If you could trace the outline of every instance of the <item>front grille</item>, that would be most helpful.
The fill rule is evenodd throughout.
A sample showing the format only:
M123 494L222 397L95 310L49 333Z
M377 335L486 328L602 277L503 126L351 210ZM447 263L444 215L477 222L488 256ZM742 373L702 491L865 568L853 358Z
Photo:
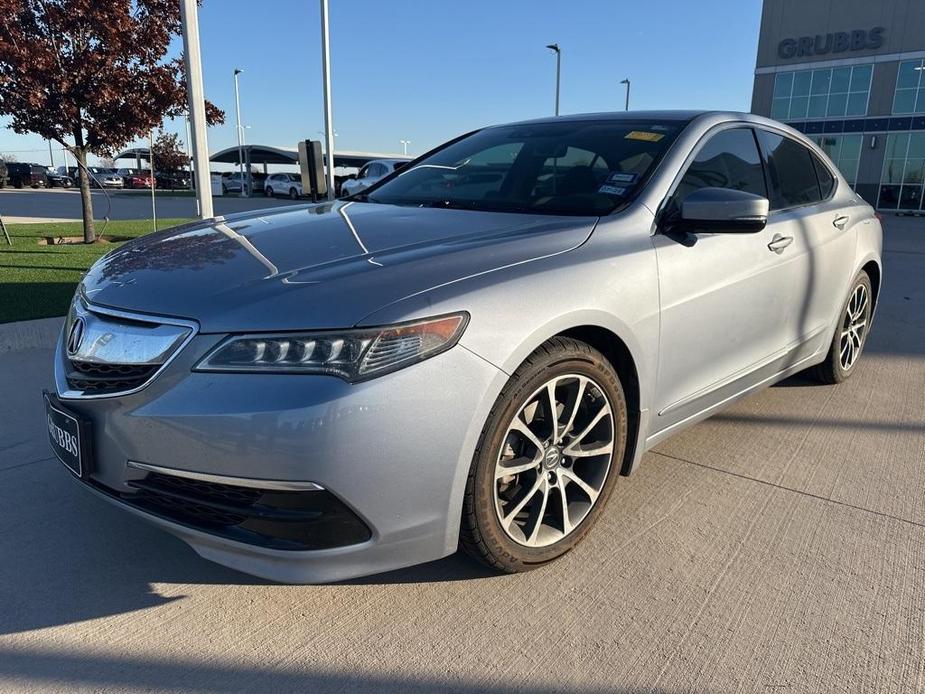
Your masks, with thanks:
M135 389L145 383L154 373L158 369L158 365L102 364L82 361L68 360L69 369L66 374L67 383L72 389L81 391L85 394L106 394Z
M79 294L74 299L64 326L61 343L62 350L61 373L67 384L68 397L95 397L116 395L141 388L147 384L191 338L195 331L195 324L174 319L158 319L108 308L92 306Z
M202 481L158 473L149 473L144 479L127 482L137 493L119 495L122 500L137 508L172 521L200 530L250 544L283 550L318 550L354 544L368 540L372 536L366 524L327 490L308 491L288 491L261 489Z

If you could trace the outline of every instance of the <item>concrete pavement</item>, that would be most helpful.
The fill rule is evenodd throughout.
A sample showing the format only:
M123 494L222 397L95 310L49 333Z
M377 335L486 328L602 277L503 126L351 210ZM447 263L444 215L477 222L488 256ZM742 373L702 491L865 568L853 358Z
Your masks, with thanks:
M925 281L925 220L889 218L884 289L867 352L850 382L820 387L797 377L764 391L659 446L631 478L621 479L601 522L578 549L551 566L520 576L493 576L461 556L393 573L331 586L277 586L209 564L173 538L88 495L50 456L43 429L40 387L49 383L50 349L0 354L0 665L0 691L400 691L889 692L925 692Z

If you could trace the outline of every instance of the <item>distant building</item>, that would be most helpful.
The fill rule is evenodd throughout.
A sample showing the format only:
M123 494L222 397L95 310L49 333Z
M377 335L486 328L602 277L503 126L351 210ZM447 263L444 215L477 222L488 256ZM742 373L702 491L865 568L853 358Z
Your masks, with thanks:
M925 182L925 0L764 0L752 100L752 111L787 123L819 142L860 195L881 210L925 213L923 186Z

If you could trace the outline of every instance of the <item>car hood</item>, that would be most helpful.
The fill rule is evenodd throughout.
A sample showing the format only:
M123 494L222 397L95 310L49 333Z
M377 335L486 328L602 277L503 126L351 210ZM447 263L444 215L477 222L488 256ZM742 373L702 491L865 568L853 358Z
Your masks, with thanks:
M582 244L592 232L597 217L567 217L404 207L378 204L337 202L245 213L193 223L131 241L100 259L84 277L80 287L89 302L120 309L197 320L203 332L336 328L353 326L376 310L414 294L473 275L571 250Z

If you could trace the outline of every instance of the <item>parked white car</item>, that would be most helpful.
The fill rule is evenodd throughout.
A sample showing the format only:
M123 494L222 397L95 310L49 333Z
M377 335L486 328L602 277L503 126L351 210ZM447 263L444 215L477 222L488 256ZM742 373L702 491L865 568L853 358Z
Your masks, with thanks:
M384 159L371 161L361 168L355 179L348 179L344 181L341 187L341 196L343 197L355 194L369 187L402 166L408 163L408 160L392 159Z
M292 199L297 199L303 195L303 189L300 175L291 173L276 173L267 177L264 188L265 196L272 197L276 195L287 195Z

